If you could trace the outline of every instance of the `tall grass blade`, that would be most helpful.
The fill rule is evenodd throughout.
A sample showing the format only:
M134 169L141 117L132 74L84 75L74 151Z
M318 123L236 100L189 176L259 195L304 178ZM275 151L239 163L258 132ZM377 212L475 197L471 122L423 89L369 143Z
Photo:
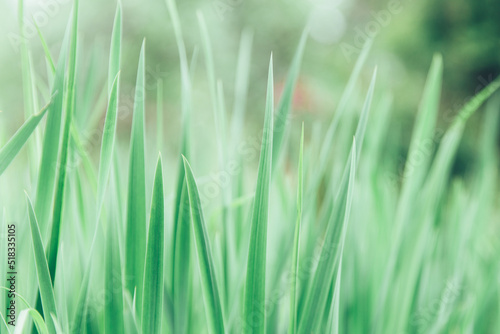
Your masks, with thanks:
M303 32L292 62L279 103L277 107L277 111L275 121L273 137L273 155L274 167L277 166L278 159L291 107L296 83L298 78L303 55L307 39L309 32L307 27Z
M37 127L40 121L44 116L50 106L52 102L51 100L39 113L30 116L29 118L18 130L0 150L0 175L1 175L17 155Z
M368 90L362 109L360 119L359 119L355 134L356 141L359 143L356 147L356 161L359 161L360 157L365 134L372 103L377 75L377 68L375 68L373 72Z
M124 319L123 314L124 310L123 297L123 288L121 267L122 263L120 253L119 244L117 238L117 232L115 223L111 221L108 223L105 260L105 272L104 281L106 292L106 296L108 296L108 303L105 304L104 309L104 334L120 333L124 333Z
M115 77L112 86L104 125L100 155L97 189L97 220L99 220L101 209L104 199L105 192L108 182L111 166L113 154L115 138L116 127L118 107L119 85L120 74L118 73Z
M34 19L33 18L33 23L35 26L42 45L45 55L46 59L52 74L54 75L56 72L56 68L52 57L44 37L40 30L38 25Z
M108 95L111 95L114 78L120 73L121 60L122 25L122 12L121 1L118 1L114 21L111 42L108 69ZM120 169L118 154L118 150L114 148L113 153L112 162L114 174L115 193L118 213L117 216L118 221L123 221L123 204L120 177ZM119 94L116 95L119 99ZM120 278L121 276L121 270L120 272Z
M47 325L42 316L36 310L32 308L22 310L19 314L13 334L21 334L25 332L25 328L28 320L28 315L32 318L38 333L43 334L51 334Z
M164 130L163 123L163 94L164 90L163 85L163 80L158 78L157 83L157 99L156 122L156 127L157 125L156 132L157 137L156 140L156 144L157 150L161 152L162 151L163 143L163 134Z
M225 333L225 329L222 308L213 260L212 252L202 209L198 190L195 179L190 166L184 157L184 163L186 175L186 181L190 205L194 238L198 256L198 263L200 271L203 292L205 303L206 314L209 325L209 332L213 334L221 333Z
M87 264L79 293L72 321L70 324L70 333L78 334L85 333L87 323L88 317L87 318L88 303L89 287L92 268L89 264ZM90 258L89 263L92 262Z
M243 196L243 190L244 176L242 159L238 151L238 147L242 140L242 137L245 119L244 119L248 93L252 47L253 33L248 30L243 30L240 41L234 89L234 96L233 113L231 123L231 140L232 144L231 151L231 157L241 168L233 183L232 195L232 199ZM242 241L243 237L244 210L243 206L239 206L234 209L233 214L234 221L237 222L234 227L237 254L243 253L242 249L247 248Z
M120 70L121 52L122 28L122 12L121 3L122 2L118 1L114 21L111 39L110 54L109 60L108 75L108 92L111 92L112 90L114 80Z
M184 166L183 159L179 158L179 173L176 186L174 209L174 225L172 234L173 238L172 243L172 292L174 316L174 333L184 334L188 332L189 307L190 293L190 261L185 259L190 259L190 215L188 191L186 187ZM192 105L191 96L191 79L178 11L174 0L166 0L169 16L172 22L179 55L181 78L182 133L181 146L181 154L188 158L190 157L189 129ZM196 62L195 53L193 56L193 66Z
M304 135L304 123L302 123L299 157L298 170L297 202L297 217L295 226L293 247L291 275L292 274L290 290L290 321L288 333L291 334L295 334L297 329L297 298L298 280L299 258L300 236L300 230L302 219L303 193L303 157Z
M68 64L67 92L65 109L66 113L59 162L57 170L57 176L55 198L54 202L52 223L50 237L46 252L49 269L53 282L55 278L55 273L59 243L64 197L65 183L66 185L67 162L69 150L70 131L75 104L75 79L76 65L77 43L78 11L78 0L75 0L73 8L70 49Z
M6 321L5 317L3 315L1 311L0 313L0 319L2 324L5 328L6 332L9 334L11 333L9 326Z
M164 201L161 154L158 159L155 176L152 199L146 256L144 274L144 285L142 315L142 333L162 333L163 277L164 249Z
M342 272L342 255L341 255L338 266L337 273L335 280L333 293L332 304L330 307L331 312L330 317L328 321L329 331L327 332L334 334L338 334L340 325L339 324L340 295L341 274Z
M57 316L53 287L52 288L53 282L50 275L48 266L44 251L43 244L38 224L31 202L27 194L26 196L32 240L33 250L34 254L39 288L43 309L45 316L45 322L50 333L54 333L55 329L53 321L51 317L52 314Z
M428 76L413 132L409 150L408 158L402 178L402 188L397 208L395 225L394 238L392 245L392 249L385 273L385 277L382 288L380 292L380 300L381 306L383 306L389 289L389 285L392 280L402 236L403 226L408 219L409 211L418 195L418 190L422 185L430 163L433 152L433 138L438 112L441 88L443 66L441 56L435 55ZM417 155L420 157L418 166L415 166L414 159ZM384 307L380 307L381 313Z
M55 317L56 316L52 315L52 320L53 320L56 332L56 334L64 334L64 332L61 325Z
M434 216L438 209L439 202L441 201L450 170L460 143L465 126L468 119L500 86L500 78L497 78L481 91L461 108L449 128L444 135L442 139L422 190L424 195L419 203L421 205L420 218L422 222L418 227L412 238L415 246L408 250L408 255L411 259L401 271L400 306L398 309L402 311L401 316L395 319L393 328L402 328L407 321L410 315L411 301L415 284L416 286L426 249L421 245L425 245L425 241L430 239L432 226L434 220Z
M326 169L326 162L332 149L334 136L341 118L345 114L348 104L352 99L352 95L356 84L361 73L361 71L366 61L373 42L373 40L369 39L365 43L357 60L342 94L331 123L330 124L321 145L320 156L319 171L318 175L321 175Z
M224 99L223 85L221 81L216 81L215 74L215 68L212 45L204 17L199 10L197 15L204 48L206 67L208 75L209 86L215 123L216 135L216 140L218 147L219 167L222 171L227 163L228 151L227 153L226 113ZM230 199L230 178L227 186L221 187L222 199L222 236L221 251L223 267L222 269L223 275L222 275L224 303L227 307L229 296L231 294L232 282L229 269L232 268L232 256L236 253L234 243L234 231L233 224L229 224L228 210L227 206Z
M244 30L241 37L240 41L237 67L236 72L233 111L233 117L231 123L231 137L235 143L231 149L234 151L241 140L241 134L243 130L245 109L247 100L249 81L253 34L249 30Z
M126 249L125 270L126 276L132 278L126 281L128 290L132 296L136 290L136 309L138 314L141 314L140 309L142 305L143 276L146 244L146 206L145 171L145 138L144 134L145 84L145 40L141 49L138 66L131 139L127 205L126 232Z
M267 93L264 128L261 149L256 190L255 194L251 224L251 229L248 258L245 290L244 309L244 318L246 321L245 332L258 334L265 333L266 324L265 303L266 259L268 214L269 206L272 167L273 133L273 78L272 55L269 66L267 89Z
M56 170L59 148L60 148L61 126L63 115L63 109L64 97L68 94L64 85L68 48L71 32L71 20L70 18L61 48L54 78L52 89L52 94L56 94L48 111L42 147L42 153L39 170L35 202L35 211L41 227L42 235L45 238L47 230L46 230L50 217L49 217L53 202L55 187Z
M216 116L219 111L218 109L217 96L216 84L215 67L213 56L212 44L211 43L208 31L203 14L198 10L197 15L199 27L202 38L204 52L205 56L205 60L206 68L208 79L208 84L211 98L212 106L212 110L215 116Z
M175 197L179 199L179 205L176 209L178 215L174 218L173 247L172 289L174 317L174 333L187 333L188 329L190 289L190 278L191 268L189 259L190 259L191 238L190 233L190 211L188 190L185 180L180 184L180 188ZM179 171L179 177L185 178L185 170L183 165Z
M317 315L323 314L328 296L327 292L334 281L334 273L340 269L340 265L349 218L352 200L355 174L357 165L356 161L357 147L355 139L351 148L351 153L346 165L348 172L344 176L341 183L333 206L320 256L313 280L310 284L305 303L300 320L298 333L304 333L317 332L318 328L321 324L322 317Z
M373 72L369 87L363 105L360 117L356 128L355 135L354 135L357 141L356 150L356 161L359 161L367 125L374 93L376 80L377 76L377 68L375 68ZM336 187L330 186L325 197L328 204L339 196L338 190ZM347 180L347 175L349 171L348 165L346 165L344 169L343 176L341 180ZM326 209L329 216L331 207L327 205Z
M431 196L426 198L431 202L436 200L441 196L439 195L443 190L444 183L446 180L445 176L449 171L460 142L465 125L470 116L496 91L500 88L500 77L498 77L463 106L459 111L456 117L453 121L450 127L443 136L434 160L430 169L424 188Z

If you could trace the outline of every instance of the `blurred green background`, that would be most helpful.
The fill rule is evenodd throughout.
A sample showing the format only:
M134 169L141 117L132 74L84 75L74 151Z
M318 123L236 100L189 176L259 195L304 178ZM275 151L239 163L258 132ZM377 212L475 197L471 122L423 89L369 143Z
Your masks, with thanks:
M330 120L362 44L368 36L376 39L362 79L365 88L373 67L379 66L379 91L390 91L394 97L392 133L387 140L401 141L401 147L406 147L432 55L437 52L443 55L445 68L440 123L445 129L451 118L466 101L500 73L500 2L491 0L468 1L460 0L419 1L279 0L270 2L245 0L186 0L178 3L189 58L201 44L195 12L200 11L204 14L213 40L217 75L224 83L228 109L231 113L238 47L242 32L246 29L254 33L247 114L249 131L256 132L260 127L265 94L265 79L268 60L272 51L275 65L275 80L278 94L303 28L309 23L310 32L294 102L292 120ZM124 34L121 105L131 103L140 44L145 36L147 43L147 126L154 129L157 79L163 80L165 89L165 128L170 134L165 151L177 154L180 117L179 106L180 84L178 58L172 28L164 2L160 0L145 1L123 0ZM80 39L78 65L80 70L78 97L82 121L103 116L106 100L93 93L105 87L110 37L116 2L87 0L81 2ZM3 143L23 123L22 81L17 0L2 0L0 4L0 139ZM53 57L57 57L71 8L70 0L25 0L26 21L38 23ZM195 115L193 129L209 143L214 143L211 114L203 60L199 61L195 77ZM29 23L26 34L36 74L45 79L47 71L42 45L33 25ZM474 146L475 132L467 132L459 154L457 171L466 168L468 151ZM127 137L131 113L119 121L126 126L119 126L120 135ZM48 87L43 87L45 80L38 81L40 91L47 93L39 97L41 106L47 100ZM471 128L475 128L473 118Z

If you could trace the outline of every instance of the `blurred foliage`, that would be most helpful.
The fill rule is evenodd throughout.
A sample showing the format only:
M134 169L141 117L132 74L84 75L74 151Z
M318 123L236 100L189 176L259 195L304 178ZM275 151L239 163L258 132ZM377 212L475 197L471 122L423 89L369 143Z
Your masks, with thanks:
M442 53L444 61L444 83L440 122L446 125L445 116L456 112L465 100L494 79L500 72L500 2L492 0L468 1L464 0L414 1L390 0L351 1L347 0L281 0L272 2L240 0L187 0L178 3L189 58L201 45L196 15L198 9L206 16L210 34L214 37L216 76L224 81L229 107L232 102L234 77L239 40L244 29L252 30L254 36L249 94L248 117L254 130L259 128L261 119L254 117L262 110L268 55L273 52L275 63L275 76L279 91L302 31L309 22L311 33L304 57L294 110L304 118L312 117L327 121L331 118L361 45L368 35L376 39L369 61L369 67L362 77L364 88L367 84L369 73L374 66L379 66L383 91L390 90L396 98L394 105L395 122L402 126L402 141L408 143L408 133L413 121L427 69L434 53ZM166 101L173 106L178 106L179 86L178 60L171 26L164 1L156 0L145 2L123 0L124 18L124 37L123 64L135 64L138 59L137 51L144 36L151 42L147 44L148 54L146 73L148 100L154 102L156 81L161 78L165 84ZM12 37L19 33L16 0L8 0L0 2L0 71L2 78L0 82L0 110L7 111L0 115L4 127L0 131L9 133L22 122L22 99L20 58ZM107 51L115 5L115 1L105 2L89 0L81 4L82 9L79 66L84 69L95 68L94 72L81 72L86 76L78 81L87 82L91 76L95 84L104 87L105 81ZM71 5L69 0L26 0L27 19L37 21L54 56L59 48ZM35 32L27 40L32 52L33 64L38 75L42 78L46 77L46 66L40 40ZM199 86L194 89L199 106L204 106L208 99L203 62L198 60ZM134 66L123 66L122 80L124 84L121 95L132 95L135 73ZM201 109L199 123L204 124L209 114ZM355 48L356 52L346 53L345 45ZM173 123L179 117L172 112L169 116ZM86 96L79 96L79 100L86 101ZM87 101L92 106L97 101Z

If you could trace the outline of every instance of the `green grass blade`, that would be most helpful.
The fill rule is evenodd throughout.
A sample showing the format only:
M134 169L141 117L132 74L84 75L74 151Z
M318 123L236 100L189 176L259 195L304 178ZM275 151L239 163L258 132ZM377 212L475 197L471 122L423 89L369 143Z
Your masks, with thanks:
M49 333L45 322L43 318L37 310L33 309L24 297L18 293L14 291L14 295L19 298L19 299L27 308L19 313L19 316L16 324L14 333L18 333L23 332L24 328L22 322L26 320L21 319L22 315L26 314L27 317L28 313L32 318L36 327L36 330L41 334ZM0 285L0 289L9 292L11 289ZM7 324L3 316L0 311L0 318L2 318L2 323L5 323L5 327ZM10 328L7 328L7 332L11 334ZM24 313L22 312L27 311Z
M223 85L221 81L216 81L215 72L215 66L213 56L213 50L205 20L201 12L199 10L197 15L204 48L206 67L208 75L209 86L215 123L216 135L216 140L218 148L219 167L222 171L227 164L228 151L227 153L226 113L224 99ZM228 223L228 210L227 206L230 199L230 185L221 188L223 206L222 211L222 240L221 245L222 265L222 281L224 305L228 305L232 287L232 282L230 270L233 266L232 256L236 253L234 242L234 231L233 224Z
M111 39L110 55L109 59L108 78L108 92L111 92L112 90L114 80L120 70L121 52L122 28L122 12L121 3L122 2L118 1L114 21L113 29Z
M113 83L114 79L120 71L121 61L122 24L122 12L121 1L118 1L115 15L111 40L109 61L108 68L108 96L112 91ZM112 167L115 172L115 184L117 199L117 207L118 213L117 217L119 221L123 221L123 209L121 186L121 182L119 182L120 175L119 172L120 168L118 158L118 153L115 148L113 151L112 163ZM117 94L117 98L119 98L119 94Z
M298 170L297 208L297 218L295 226L294 237L291 272L292 276L290 290L290 315L289 334L295 334L297 329L297 298L298 280L299 258L300 236L300 229L302 218L303 194L303 156L304 134L304 122L302 124Z
M153 190L149 228L144 276L143 304L142 311L142 333L162 333L163 277L164 249L164 203L163 182L161 156L159 156L157 164Z
M361 113L357 126L355 133L355 137L358 143L356 146L356 161L359 161L367 125L374 93L376 80L377 76L377 68L375 68L373 73L367 93L364 101ZM337 187L329 187L329 188L325 197L328 203L336 198L338 198L339 194ZM349 169L347 164L344 169L343 176L342 180L346 179Z
M121 262L114 224L111 220L108 224L108 229L106 247L105 270L105 287L107 294L112 299L105 305L104 318L105 333L124 332ZM102 143L97 195L97 222L99 221L100 211L103 202L105 190L111 168L112 160L114 156L113 150L115 138L119 90L119 79L120 75L118 71L116 75L111 87L108 109L106 116ZM115 45L113 43L111 55L114 54ZM110 63L114 63L117 60L110 57ZM119 16L121 21L121 12L117 12L117 17ZM114 73L111 69L112 65L110 64L110 73ZM120 32L121 35L121 26L119 26Z
M181 152L184 156L189 157L189 125L191 110L191 84L190 75L186 53L179 17L175 1L171 0L166 0L166 2L171 20L173 25L180 60L181 74L181 86L182 120L182 131ZM182 158L179 161L179 177L177 181L175 209L174 214L174 225L178 222L182 189L184 181L184 171ZM175 234L175 225L174 226L174 236Z
M347 162L346 167L348 171L344 176L340 185L338 195L334 202L333 209L329 220L324 242L321 251L314 277L307 294L305 304L301 316L298 333L305 333L316 332L318 327L321 325L322 316L317 316L322 314L326 306L329 288L334 280L334 275L335 271L339 270L339 266L342 255L347 228L349 220L350 209L352 201L354 181L357 163L356 162L357 149L356 141L353 141L350 157Z
M486 106L486 111L484 117L483 126L482 124L483 129L480 143L480 148L481 168L486 169L490 164L494 165L498 158L495 154L496 148L496 138L498 138L500 114L497 109L500 104L500 94L495 94L488 102Z
M71 134L71 129L75 105L75 87L77 44L78 20L78 0L73 3L73 11L71 25L67 80L66 80L65 113L66 113L64 123L59 160L56 165L50 160L42 161L42 166L49 168L55 169L57 175L55 185L54 204L52 210L52 225L50 229L50 235L46 250L46 254L50 275L54 283L59 247L59 240L61 232L61 227L65 193L68 156L70 151L69 146ZM59 148L59 132L57 134L58 143L55 143L56 133L51 134L52 137L47 140L46 136L44 145L48 142L55 144ZM62 78L58 78L59 64L53 84L55 85L58 80L64 81L64 73ZM40 196L47 196L37 191L37 202ZM58 132L60 127L60 123L56 125L54 120L54 125ZM54 152L49 152L48 157L52 160ZM37 310L41 311L39 305L37 300ZM44 206L50 203L44 201ZM48 188L55 184L51 185L47 184ZM61 108L63 100L61 100Z
M186 181L193 225L193 231L198 257L198 261L200 272L207 319L209 326L209 332L213 334L221 333L225 333L222 308L213 260L212 252L202 209L198 190L195 179L190 166L184 157L184 163L186 175Z
M371 39L365 43L352 71L345 88L342 94L331 123L330 124L321 146L320 155L320 162L319 166L321 175L326 169L326 161L330 155L332 148L334 136L339 123L347 108L348 104L352 99L352 95L362 69L365 63L373 42Z
M120 74L118 73L114 79L109 100L108 107L105 119L101 148L97 187L97 221L99 218L101 209L104 199L105 192L108 182L111 166L113 154L115 139L117 117L119 90L119 84Z
M462 123L466 123L469 118L473 115L490 96L500 88L500 75L477 94L460 109L457 116L453 122L453 125L457 126L457 125Z
M158 78L157 83L157 98L156 121L156 136L157 134L156 143L157 151L161 152L163 145L163 134L164 130L163 121L163 93L164 95L163 80Z
M224 305L227 307L232 300L231 296L233 293L233 278L231 268L234 268L235 264L234 255L236 254L235 235L234 223L230 222L230 214L228 206L230 201L230 193L232 180L229 176L229 184L221 188L222 208L221 218L223 231L222 236L222 255L223 263L222 274L223 285ZM219 166L220 170L224 170L228 163L226 119L226 111L224 99L223 83L219 80L217 83L218 110L215 116L216 129L218 145L219 159Z
M56 332L56 334L64 334L64 330L63 332L62 327L61 325L55 317L56 316L52 315L52 320L53 320Z
M189 67L187 58L185 45L180 24L180 20L175 0L165 0L174 30L180 60L181 74L181 83L182 87L181 92L181 98L183 113L183 124L185 128L189 124L188 120L190 115L191 107L191 83ZM179 164L183 164L181 160ZM182 132L187 133L187 130Z
M500 78L497 78L481 91L473 98L461 109L450 127L443 136L437 152L422 190L423 195L419 203L422 208L419 213L421 214L420 219L422 223L418 225L418 229L413 232L412 241L415 246L406 251L411 260L406 263L406 267L401 269L402 274L398 310L401 310L401 316L395 319L393 328L403 328L410 316L412 297L414 293L414 288L418 281L420 271L426 250L422 245L431 237L432 225L435 220L435 215L438 211L439 203L442 200L448 178L455 155L458 149L467 120L500 86Z
M404 211L399 213L403 215L399 220L405 220L404 214L408 206L410 206L414 199L409 196L416 196L416 190L420 187L429 165L432 156L430 150L424 155L424 161L420 162L419 166L414 166L413 160L409 160L415 155L433 140L434 130L437 120L441 91L441 87L443 66L441 56L436 55L431 66L415 125L415 129L411 141L409 151L409 159L406 164L405 168L404 181L399 205L398 209Z
M267 93L264 129L260 157L256 190L255 195L251 224L251 229L246 278L244 309L244 318L246 321L245 331L249 333L264 333L266 328L265 319L265 298L266 264L267 231L272 165L273 125L273 78L272 55L271 57L268 75Z
M39 288L46 323L50 333L55 333L55 328L51 316L52 313L57 317L56 307L53 288L52 286L53 282L50 275L48 266L44 251L43 244L38 224L32 205L31 201L26 194L32 240Z
M77 167L79 160L86 175L92 191L96 196L97 192L97 180L98 176L95 171L94 166L88 151L87 151L84 140L82 139L77 126L74 121L70 127L70 143L71 141L70 149L70 158L75 159L75 156L79 157L78 160L69 160L73 163L67 167L72 168ZM75 165L74 161L78 161Z
M135 312L134 309L133 301L129 294L125 294L127 295L124 295L125 308L127 316L125 318L124 316L125 324L125 328L127 328L126 333L134 334L138 334L141 333L140 330L139 326L138 326L136 317L132 314Z
M429 173L428 179L426 180L425 189L431 196L427 198L431 202L439 198L444 186L446 179L445 175L449 173L450 168L459 145L465 125L468 119L494 92L500 88L500 77L498 77L469 101L461 108L449 129L446 132L442 139Z
M126 281L128 290L132 296L136 290L136 306L137 314L141 314L140 309L142 305L142 297L143 276L146 245L146 206L145 171L145 146L144 123L144 116L145 102L144 98L145 88L145 40L141 49L137 74L136 91L134 106L130 152L129 175L128 188L126 234L126 276L132 278Z
M236 74L234 86L233 116L231 122L231 138L234 142L233 147L231 147L232 153L236 150L238 145L241 141L241 135L243 132L243 127L245 119L245 110L247 102L248 89L250 74L250 63L252 56L252 45L253 35L249 30L244 30L241 36L238 54L238 63L236 67Z
M199 27L202 38L203 46L205 57L205 62L208 79L208 84L211 98L212 106L212 110L216 118L219 111L217 100L216 80L215 71L215 65L214 63L212 46L209 35L208 31L203 14L198 10L197 15Z
M199 10L197 13L200 30L202 36L205 58L206 67L208 74L209 87L214 115L219 158L220 168L223 168L226 162L227 153L226 146L226 120L223 89L222 89L222 81L217 81L215 75L215 66L213 56L212 42L211 43L204 17Z
M64 193L66 181L67 161L69 150L70 132L75 104L75 79L76 65L77 43L78 11L78 0L74 2L73 11L70 50L68 65L67 94L66 101L66 116L64 126L59 163L57 170L58 174L57 176L55 198L54 202L52 224L50 237L46 252L49 269L51 276L54 282L58 251L59 245L60 231L64 198Z
M355 135L358 145L356 145L356 161L358 161L361 154L361 151L364 140L367 125L374 93L377 76L377 68L375 68L373 72L368 91L365 98L356 130ZM327 190L324 201L327 204L322 208L323 210L320 220L323 221L328 222L328 218L331 213L331 203L333 203L334 199L339 196L336 178L327 179L327 182L334 182L335 186L330 186ZM320 164L319 166L320 172L325 172L327 169L327 165L320 155ZM318 183L322 181L321 173L316 173L315 183L314 188L322 186ZM349 171L349 166L346 164L341 180L347 180L346 178Z
M190 262L185 260L190 258L191 237L190 234L190 212L188 192L185 180L181 184L180 193L176 194L179 201L179 205L176 209L178 212L177 220L174 221L173 248L172 291L174 310L174 333L187 333L189 312L190 280L191 273ZM179 173L179 177L185 177L185 170L183 165Z
M356 161L359 161L360 157L365 134L372 102L374 93L376 80L377 76L377 68L375 68L373 72L372 76L366 97L363 106L358 124L356 130L355 135L356 141L360 144L356 146Z
M30 137L34 131L37 127L40 121L44 116L50 106L52 102L51 100L39 113L30 116L29 118L18 130L0 150L0 176L14 159Z
M85 271L78 297L72 321L70 325L70 332L76 334L85 333L85 329L87 321L87 316L88 299L90 279L92 268L92 266L88 264Z
M108 223L105 260L105 282L106 296L109 296L109 302L105 304L104 313L104 333L108 334L124 332L124 319L123 314L124 310L123 297L122 272L121 265L122 265L117 234L116 226L113 221L109 221Z
M33 19L33 23L36 28L39 37L43 48L44 50L45 56L49 66L52 74L55 74L56 70L53 59L44 37L39 28L37 24L35 19Z
M12 333L11 332L9 326L6 321L6 320L3 315L1 311L0 313L0 316L1 322L4 326L8 334Z
M27 321L29 315L32 319L39 334L48 334L50 333L47 325L43 318L38 311L32 308L28 308L21 311L19 314L18 318L13 334L20 334L25 333L25 328ZM55 334L57 331L57 327L56 329Z
M61 135L61 125L63 117L63 107L64 97L66 94L64 84L67 59L68 45L71 32L71 20L68 25L60 52L52 88L52 94L57 93L48 111L42 148L42 153L39 170L36 196L35 211L41 227L42 232L42 236L46 236L46 230L52 205L55 188L56 169Z
M243 130L245 109L247 101L251 58L253 34L246 29L242 34L240 42L237 67L236 72L233 111L233 115L231 127L231 137L234 142L232 150L235 150L237 145L241 142L241 134Z
M286 128L286 126L291 108L295 86L299 75L303 55L307 39L309 33L307 27L303 32L292 62L279 103L278 103L273 136L273 153L274 169L277 165L278 159L282 143Z
M404 174L402 176L402 188L397 207L393 244L385 274L385 278L380 293L380 303L383 305L387 296L389 285L392 280L402 236L403 227L410 213L410 209L418 196L418 190L421 186L427 172L432 157L433 143L433 137L438 113L442 79L443 64L440 56L436 55L433 60L428 76L413 132ZM418 166L414 166L413 155L420 157ZM385 308L381 307L380 312Z
M341 282L342 264L342 256L341 256L338 267L335 281L332 301L332 305L330 307L331 311L329 321L329 333L335 334L339 334L339 319L340 297L340 286Z
M190 231L189 227L190 223L189 200L185 180L185 173L183 159L179 158L179 173L176 186L174 209L174 224L172 234L173 238L172 243L172 290L171 295L173 299L174 321L174 333L184 334L188 332L189 311L190 291L191 287L190 280L190 261L185 259L190 259ZM175 1L171 0L166 0L168 13L173 25L178 51L180 61L181 81L182 130L181 149L181 154L189 158L190 152L189 135L189 131L191 112L191 83L190 72L178 13ZM196 62L196 52L193 56L193 69Z
M342 267L343 255L347 230L353 197L354 185L357 163L360 150L357 148L356 141L356 137L354 137L352 151L348 185L346 206L344 220L342 226L342 233L340 243L340 248L338 258L338 264L335 270L337 271L333 286L333 296L329 306L330 312L329 318L327 319L330 332L334 334L338 334L340 328L339 323L340 295L340 290Z

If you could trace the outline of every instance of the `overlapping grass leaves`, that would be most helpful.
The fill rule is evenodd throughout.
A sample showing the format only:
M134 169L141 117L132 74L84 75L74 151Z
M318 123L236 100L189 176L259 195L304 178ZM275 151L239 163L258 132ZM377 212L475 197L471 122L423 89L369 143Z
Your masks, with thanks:
M201 277L202 289L205 303L206 317L208 324L209 332L213 334L220 333L225 333L224 319L223 314L219 289L217 282L211 247L207 231L199 194L197 186L190 165L184 157L184 168L186 175L186 182L191 212L192 227L198 258L198 263Z
M267 235L267 228L269 211L270 191L272 168L273 132L273 113L274 107L273 84L273 76L272 57L271 57L268 74L267 92L264 127L258 171L257 185L254 200L251 222L251 230L248 257L245 289L244 310L243 316L246 323L244 329L246 333L265 333L265 324L266 316L264 307L265 303L266 263Z

